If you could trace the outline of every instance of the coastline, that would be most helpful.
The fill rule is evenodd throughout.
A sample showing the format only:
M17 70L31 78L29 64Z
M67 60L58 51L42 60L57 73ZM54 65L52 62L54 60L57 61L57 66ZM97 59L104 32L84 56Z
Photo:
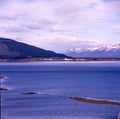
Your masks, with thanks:
M14 59L0 59L0 63L13 62L41 62L46 61L51 62L56 61L71 62L85 62L88 61L86 62L93 61L102 61L100 62L105 61L120 61L120 58L62 58L64 59L58 58L22 58L20 59L16 58Z

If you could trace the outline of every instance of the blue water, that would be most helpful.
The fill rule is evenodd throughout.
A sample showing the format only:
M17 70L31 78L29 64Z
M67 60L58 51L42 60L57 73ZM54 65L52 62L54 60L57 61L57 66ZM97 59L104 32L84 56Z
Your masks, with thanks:
M118 114L120 111L120 106L99 104L93 104L80 102L73 100L69 99L69 97L83 97L95 99L103 99L107 100L120 101L120 62L33 62L29 63L0 63L0 74L1 74L7 77L1 83L2 87L6 87L10 90L6 91L1 91L1 119L117 119ZM20 94L27 91L34 91L40 93L35 95L26 95Z

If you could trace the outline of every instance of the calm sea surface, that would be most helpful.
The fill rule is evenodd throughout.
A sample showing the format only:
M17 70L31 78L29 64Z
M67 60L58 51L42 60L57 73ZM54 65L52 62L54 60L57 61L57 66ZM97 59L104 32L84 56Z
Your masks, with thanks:
M30 63L0 63L0 74L7 77L1 83L2 87L6 87L10 90L6 91L1 91L1 119L117 119L118 114L120 111L120 106L111 105L97 104L84 103L69 99L69 97L82 97L95 99L110 100L120 102L120 62L34 62ZM40 94L32 95L25 95L20 93L31 91L37 92Z

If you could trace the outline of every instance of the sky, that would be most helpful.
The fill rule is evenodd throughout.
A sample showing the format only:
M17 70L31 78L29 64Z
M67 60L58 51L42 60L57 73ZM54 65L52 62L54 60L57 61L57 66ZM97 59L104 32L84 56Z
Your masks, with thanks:
M101 47L107 45L109 45L120 44L120 0L0 0L0 37L10 38L18 41L22 42L42 48L62 53L67 51L68 49L73 48L86 48Z

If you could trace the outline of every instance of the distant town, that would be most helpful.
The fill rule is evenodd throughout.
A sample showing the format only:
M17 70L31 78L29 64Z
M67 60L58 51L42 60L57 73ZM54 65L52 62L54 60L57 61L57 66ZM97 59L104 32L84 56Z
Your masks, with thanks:
M120 58L22 58L20 59L0 59L0 62L26 62L39 61L70 61L68 62L73 61L82 61L80 62L85 61L120 61Z

